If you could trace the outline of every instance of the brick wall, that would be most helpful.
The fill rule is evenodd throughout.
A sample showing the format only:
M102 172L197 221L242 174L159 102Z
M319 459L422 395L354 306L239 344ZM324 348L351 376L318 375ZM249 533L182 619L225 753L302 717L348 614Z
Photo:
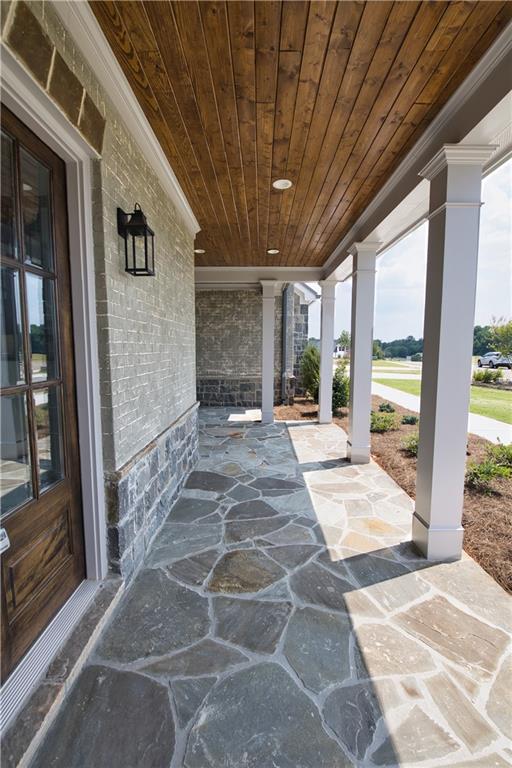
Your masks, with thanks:
M135 566L155 530L155 521L162 522L162 515L195 460L195 419L180 420L196 403L195 367L194 280L193 238L134 141L76 45L62 25L52 5L47 2L19 2L2 5L3 37L23 65L92 146L101 153L101 159L93 163L93 226L104 465L105 479L110 501L108 510L112 565L126 576ZM144 523L140 525L140 501L132 495L129 509L115 508L115 487L136 465L157 440L172 433L178 441L174 459L176 470L171 493L153 478L159 495L145 511ZM124 242L117 234L116 207L130 212L138 201L155 233L155 277L134 277L124 272ZM158 515L153 511L162 498L165 502ZM151 471L160 472L157 462L151 463ZM133 540L123 534L128 530L134 530Z
M203 290L196 293L197 399L204 405L235 405L249 407L261 407L262 323L262 300L260 290ZM275 401L280 403L281 379L281 321L282 311L280 294L275 301Z

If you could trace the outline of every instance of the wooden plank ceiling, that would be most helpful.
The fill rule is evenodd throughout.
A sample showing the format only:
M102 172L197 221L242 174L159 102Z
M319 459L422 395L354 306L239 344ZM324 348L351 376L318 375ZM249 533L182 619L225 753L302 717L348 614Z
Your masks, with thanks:
M303 2L299 1L183 2L124 0L115 2L91 1L92 9L161 144L202 228L195 245L206 253L195 257L198 265L271 265L321 266L399 162L512 17L512 2ZM274 191L272 181L278 178L292 179L292 189ZM269 248L279 249L279 255L268 256Z

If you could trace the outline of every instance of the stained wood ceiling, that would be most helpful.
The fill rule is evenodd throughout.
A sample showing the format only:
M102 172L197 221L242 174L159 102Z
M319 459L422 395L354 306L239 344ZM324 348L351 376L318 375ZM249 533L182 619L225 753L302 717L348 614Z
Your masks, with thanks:
M137 1L105 2L91 1L92 9L159 140L201 226L195 245L207 252L195 258L198 265L322 265L392 171L512 17L512 2L316 2L286 1L199 2ZM279 193L270 183L277 178L291 178L294 187ZM279 255L267 256L268 248L280 249Z

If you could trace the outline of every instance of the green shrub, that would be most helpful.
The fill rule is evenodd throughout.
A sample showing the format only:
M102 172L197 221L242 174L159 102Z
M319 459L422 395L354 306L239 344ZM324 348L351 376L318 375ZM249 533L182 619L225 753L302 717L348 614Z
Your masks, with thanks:
M404 425L416 425L419 421L419 420L418 416L411 414L407 414L403 416L402 415L401 423Z
M333 378L332 405L334 411L336 411L347 406L349 401L349 385L350 381L346 372L347 364L343 361L337 365Z
M512 471L512 444L505 444L499 443L494 445L489 445L487 448L487 458L498 466L508 469Z
M416 457L418 452L419 434L416 432L407 436L401 443L401 449L406 453L411 456Z
M486 459L481 462L469 462L466 471L465 481L467 486L477 491L484 493L493 493L492 481L498 477L510 477L510 468L500 466L490 459Z
M393 413L371 411L370 431L376 433L383 433L391 430L395 430L398 428L396 415Z
M320 353L317 347L312 344L308 344L304 349L301 360L301 375L304 388L309 396L316 402L318 402L318 396L320 373Z
M416 353L411 356L411 361L416 362L421 362L422 360L422 353Z
M380 404L378 410L382 413L393 413L395 412L395 408L389 402L385 402Z
M482 370L478 370L473 373L473 382L480 383L495 383L503 379L503 371L500 369L484 369Z

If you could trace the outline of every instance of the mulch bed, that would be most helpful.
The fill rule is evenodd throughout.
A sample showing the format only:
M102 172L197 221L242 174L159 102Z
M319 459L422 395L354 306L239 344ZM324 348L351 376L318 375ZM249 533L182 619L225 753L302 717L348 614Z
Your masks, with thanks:
M512 594L512 480L499 478L493 481L494 493L488 494L466 489L464 496L463 522L464 530L464 549L475 560L506 590ZM417 431L418 425L400 425L399 429L381 434L371 433L371 450L373 458L397 483L410 497L415 498L416 476L416 458L408 456L400 447L405 437ZM314 402L298 398L293 406L279 406L274 409L276 418L280 420L317 419L317 406ZM486 446L490 443L483 438L470 434L468 438L468 460L478 461L484 458ZM348 432L348 411L343 410L333 420ZM415 413L393 403L397 416ZM377 411L384 398L372 396L372 408Z

